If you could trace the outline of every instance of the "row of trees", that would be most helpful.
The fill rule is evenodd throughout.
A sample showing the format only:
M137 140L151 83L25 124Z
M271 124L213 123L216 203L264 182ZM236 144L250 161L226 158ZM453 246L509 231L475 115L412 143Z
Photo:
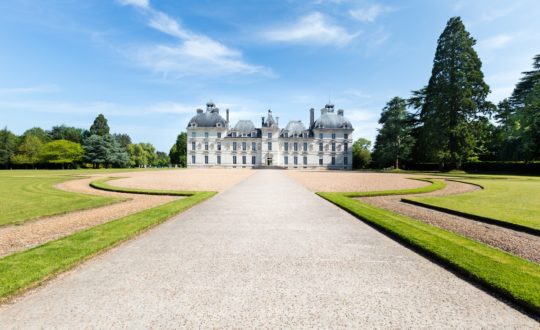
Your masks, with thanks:
M381 127L376 138L372 155L374 165L382 167L393 166L397 168L403 163L438 163L440 168L460 168L463 162L500 160L505 161L531 161L540 159L540 55L534 57L533 69L524 73L510 97L496 105L486 100L491 90L486 83L481 69L482 63L474 49L475 41L466 30L460 18L455 16L449 20L445 29L438 40L431 77L427 85L421 89L413 92L410 98L393 97L386 105L382 111L379 121Z
M126 134L112 134L106 118L100 113L88 130L63 125L53 127L49 132L37 127L25 131L23 135L17 136L6 128L0 131L0 166L6 168L17 167L34 168L38 166L69 168L81 165L86 165L94 168L107 167L132 167L167 166L171 164L169 157L166 153L157 151L150 143L132 143L130 136Z

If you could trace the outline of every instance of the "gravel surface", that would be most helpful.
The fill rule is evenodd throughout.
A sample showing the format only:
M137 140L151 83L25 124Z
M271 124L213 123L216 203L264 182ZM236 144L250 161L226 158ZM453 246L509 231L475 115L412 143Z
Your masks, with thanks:
M71 234L84 229L100 224L159 205L163 204L178 198L170 196L157 196L134 194L128 194L102 191L91 188L88 184L96 178L86 179L68 181L58 185L57 188L68 191L83 193L88 194L129 198L129 200L114 204L86 210L77 211L65 214L43 218L17 225L7 226L0 227L0 257L33 247Z
M114 180L113 184L120 187L150 189L173 190L204 191L223 191L253 174L255 170L245 169L183 169L179 170L144 171L138 172L116 173L112 176L119 177L128 177L124 179Z
M475 328L538 328L537 322L437 265L397 243L291 180L283 171L260 171L232 188L190 209L167 222L18 298L12 304L0 306L0 323L5 329L38 328L74 329L83 328L171 328L429 328L434 329Z
M411 217L484 243L540 264L540 237L485 223L410 204L404 203L400 201L402 197L423 196L440 196L464 193L480 189L479 187L469 184L451 181L447 181L447 187L441 190L429 193L417 195L397 196L386 196L359 198L361 200L372 205L380 207Z
M430 183L407 179L417 177L421 178L422 176L409 175L393 173L377 173L363 172L341 171L310 171L288 170L286 174L314 192L352 192L403 189L416 188L428 185Z
M68 181L57 185L57 188L68 191L96 195L122 197L129 198L128 201L87 210L83 210L55 216L47 217L31 221L18 225L0 227L0 257L4 256L42 244L46 242L66 236L81 230L172 201L178 197L120 193L97 190L90 187L89 183L99 177L123 177L110 183L116 186L164 190L194 190L221 191L230 187L252 174L252 170L196 169L178 169L171 170L128 172L93 175L89 178Z

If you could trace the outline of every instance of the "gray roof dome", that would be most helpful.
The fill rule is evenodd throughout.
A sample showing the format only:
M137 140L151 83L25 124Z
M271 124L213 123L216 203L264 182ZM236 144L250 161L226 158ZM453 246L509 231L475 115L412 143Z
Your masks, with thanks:
M290 136L296 135L301 136L302 134L306 129L302 122L299 120L297 121L290 121L286 126L284 129L288 134Z
M244 133L248 134L256 130L254 125L252 121L250 120L241 120L235 125L234 130L240 133Z
M207 102L207 108L206 112L201 109L197 109L197 114L191 118L188 124L188 127L227 127L227 122L219 113L219 108L215 107L215 105L211 102Z
M316 128L325 129L351 129L353 128L351 123L348 119L344 117L344 111L340 109L337 113L334 112L334 108L333 104L326 104L325 108L321 109L321 116L314 123L312 129Z

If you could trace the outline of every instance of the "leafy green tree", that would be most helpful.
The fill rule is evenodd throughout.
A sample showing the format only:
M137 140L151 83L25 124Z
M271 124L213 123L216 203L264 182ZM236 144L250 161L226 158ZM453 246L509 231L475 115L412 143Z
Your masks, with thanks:
M371 141L364 138L359 138L353 143L352 150L353 164L353 168L358 169L366 168L371 162L371 154L370 149L371 145Z
M182 131L177 137L175 144L171 148L169 155L171 164L179 165L181 167L187 167L187 133Z
M66 140L81 144L82 143L84 130L80 128L70 127L63 125L58 126L54 126L48 133L49 138L52 140Z
M132 142L131 137L127 134L113 134L113 138L120 144L120 146L126 149Z
M8 168L11 163L11 159L17 150L17 146L19 142L19 138L5 127L3 130L0 130L0 165Z
M422 145L426 148L424 151L430 159L437 161L443 166L460 167L463 160L471 155L476 143L472 122L482 113L489 114L495 106L486 100L490 87L484 82L484 78L481 68L481 62L473 47L476 41L468 33L459 17L454 17L449 20L445 29L439 38L432 71L431 77L427 86L417 94L415 99L421 103L419 118L422 125L419 136Z
M107 166L110 158L111 143L107 136L102 136L95 134L85 139L83 146L84 152L84 161L93 165L93 168L97 169L101 166Z
M58 164L62 166L63 169L65 165L71 166L73 163L81 161L83 157L84 151L81 145L78 143L67 140L61 139L63 140L55 140L45 144L43 147L41 155L43 160L48 163L53 164Z
M22 165L29 165L35 167L41 160L41 153L43 142L36 136L32 134L27 134L29 135L24 136L20 145L18 146L16 154L11 157L12 163Z
M166 167L170 165L170 161L169 157L167 153L161 151L157 151L156 154L156 166L162 167Z
M128 146L128 152L130 159L130 165L133 167L143 167L147 165L148 163L147 154L145 150L141 144L132 144Z
M37 137L42 143L46 143L50 141L51 140L49 136L46 131L41 128L37 127L33 127L33 128L27 130L23 133L23 137L25 137L31 135Z
M521 126L522 145L526 160L540 159L540 80L534 86L527 96L523 108L519 113Z
M107 119L105 118L103 114L99 114L95 119L89 130L91 135L106 136L110 134L110 128L109 128Z
M374 160L380 165L392 164L396 169L399 168L400 160L407 159L411 152L414 142L411 134L413 128L411 118L406 109L407 101L399 97L393 97L383 109L378 123L382 125L376 138L373 155Z

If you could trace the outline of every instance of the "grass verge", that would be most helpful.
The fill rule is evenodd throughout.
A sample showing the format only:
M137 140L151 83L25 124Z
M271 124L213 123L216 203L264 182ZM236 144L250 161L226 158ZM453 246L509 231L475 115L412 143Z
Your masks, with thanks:
M96 226L57 240L49 242L31 249L10 255L0 259L0 301L35 286L52 277L75 266L91 257L165 221L176 214L185 210L215 195L215 192L197 192L185 198L177 200Z
M442 189L446 187L446 182L441 180L420 178L422 179L413 178L413 180L428 182L432 184L423 187L411 189L387 190L381 191L359 192L352 192L338 193L346 197L354 198L361 197L374 197L378 196L399 195L418 194L422 193L426 193L436 191Z
M193 191L186 191L164 190L157 190L145 189L129 188L114 186L109 185L107 182L116 179L120 179L120 177L109 177L107 178L99 179L91 182L90 186L97 189L108 191L120 192L124 193L143 194L158 195L181 196L191 196L197 193Z
M319 192L318 195L340 207L367 223L420 252L425 254L438 261L468 278L518 304L536 315L540 315L540 265L528 261L497 249L414 219L391 212L381 208L375 207L351 198L342 193L331 193Z
M80 210L93 208L111 204L120 201L124 199L101 196L98 196L69 192L57 189L53 186L66 181L80 178L81 177L63 176L56 175L52 176L8 176L4 174L0 178L0 226L23 223L27 221L47 216L57 215Z
M420 196L404 199L404 201L473 219L480 221L487 222L538 235L540 234L540 178L512 177L478 177L474 178L468 177L459 179L459 181L481 186L485 189L463 194L447 196Z

